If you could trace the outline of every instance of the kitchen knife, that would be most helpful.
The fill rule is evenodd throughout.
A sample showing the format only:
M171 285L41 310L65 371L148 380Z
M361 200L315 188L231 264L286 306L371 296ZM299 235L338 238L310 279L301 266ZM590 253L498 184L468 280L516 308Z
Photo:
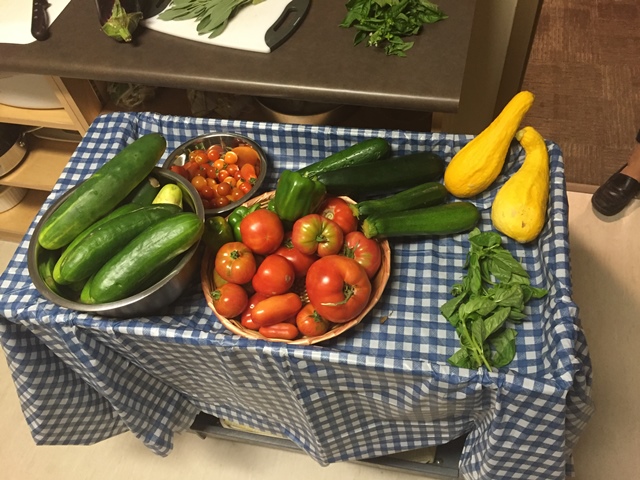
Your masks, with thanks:
M311 0L292 0L287 6L275 23L269 28L265 34L265 42L272 52L274 50L283 43L295 32L299 25L306 15L309 8Z
M141 10L145 19L153 17L159 14L166 9L171 0L141 0L140 4L141 6Z
M31 33L33 37L40 41L46 40L49 35L48 24L49 24L48 20L47 9L50 5L46 0L33 0L32 18L31 25Z

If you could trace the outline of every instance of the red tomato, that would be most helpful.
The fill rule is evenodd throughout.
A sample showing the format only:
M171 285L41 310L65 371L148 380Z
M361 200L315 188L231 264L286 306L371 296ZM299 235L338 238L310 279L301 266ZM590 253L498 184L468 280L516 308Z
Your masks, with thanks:
M294 324L288 323L280 323L274 325L262 327L259 329L259 333L268 338L276 338L289 340L293 340L297 338L299 334L298 328Z
M252 318L254 322L260 326L267 326L274 325L296 315L302 309L302 302L299 296L294 293L284 293L286 294L271 296L257 303L252 313Z
M239 285L232 283L225 283L213 292L212 291L213 305L218 314L228 318L233 318L241 314L247 306L248 302L248 295L244 288Z
M292 234L292 242L295 248L308 255L316 253L320 257L336 254L341 250L343 242L344 234L338 224L327 218L317 214L309 214L297 220L294 224Z
M306 277L306 288L309 299L318 313L328 321L336 323L345 323L357 317L367 305L371 294L371 284L364 269L353 259L338 255L332 255L320 259L311 266Z
M284 228L280 219L276 213L265 209L259 209L246 215L242 220L240 224L240 232L244 243L255 253L265 255L271 254L277 250L282 242L284 237Z
M189 175L187 171L183 166L179 165L171 165L170 170L176 173L177 173L183 177L188 179L191 178L187 175Z
M285 258L279 255L273 254L267 256L262 262L258 268L252 279L252 285L255 291L268 295L278 295L283 294L290 290L295 280L295 271L293 265Z
M304 277L312 263L318 259L317 255L308 255L301 252L293 246L291 239L291 232L288 232L285 236L283 243L274 254L280 255L290 261L293 266L295 272L295 276L298 278Z
M376 274L381 264L382 258L382 254L380 246L376 240L367 238L362 232L356 231L346 235L343 248L342 255L356 260L365 270L370 280Z
M345 200L337 197L332 197L325 200L319 209L320 215L321 215L337 223L340 227L345 235L349 233L357 230L358 222L349 205Z
M248 300L248 304L241 316L241 323L243 327L253 330L257 331L260 327L253 320L251 315L254 308L257 303L262 300L268 298L268 296L260 293L254 293Z
M215 270L221 277L228 282L239 284L245 284L251 280L256 271L256 261L252 251L246 245L241 242L230 242L223 245L217 253L215 260Z
M312 337L322 335L330 329L331 325L328 321L322 318L316 311L312 304L308 302L296 316L296 324L301 334L308 337Z

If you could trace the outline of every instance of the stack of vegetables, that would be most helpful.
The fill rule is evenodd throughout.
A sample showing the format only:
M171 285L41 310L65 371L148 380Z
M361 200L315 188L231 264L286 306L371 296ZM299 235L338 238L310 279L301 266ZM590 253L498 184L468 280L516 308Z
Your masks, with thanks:
M75 188L42 225L37 240L40 246L45 249L39 269L41 277L52 291L70 300L87 304L103 304L127 298L161 281L180 260L180 256L199 240L204 230L203 223L199 215L182 209L182 190L172 182L162 186L151 174L166 148L165 138L158 134L147 134L131 143Z

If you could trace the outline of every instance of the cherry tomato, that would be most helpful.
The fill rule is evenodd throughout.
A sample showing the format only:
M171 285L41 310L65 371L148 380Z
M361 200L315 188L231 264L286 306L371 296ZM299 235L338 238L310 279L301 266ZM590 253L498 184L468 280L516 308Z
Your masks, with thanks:
M276 251L282 242L284 237L284 228L280 219L277 214L265 209L259 209L246 215L240 224L240 232L244 243L256 254L268 255Z
M214 206L217 208L224 207L228 205L229 205L230 201L226 196L218 196L220 197L215 197L212 201Z
M170 170L180 175L185 178L189 179L188 173L186 169L182 166L178 165L171 165Z
M337 197L332 197L325 200L319 209L320 215L321 215L337 223L340 227L345 235L349 233L357 230L358 222L349 205L344 199Z
M216 189L218 184L217 183L213 178L208 178L206 179L207 183L207 186L215 190Z
M294 340L299 336L299 332L296 326L292 324L288 323L280 323L270 326L260 327L259 333L265 337L270 338L275 338L289 340Z
M229 165L238 163L238 154L233 151L229 151L225 153L223 158L224 158L225 163L229 164Z
M319 315L311 303L308 303L299 311L296 317L296 324L299 331L303 336L312 337L322 335L328 331L331 327L330 323Z
M216 197L216 193L215 190L205 183L205 186L201 188L198 192L200 195L202 199L211 200Z
M226 168L230 175L231 176L236 177L236 175L240 170L237 164L229 164Z
M355 259L365 270L370 279L374 277L380 267L382 259L382 254L380 246L376 240L368 238L361 232L355 231L346 235L341 255Z
M222 278L229 282L239 284L245 284L251 280L256 271L256 261L252 252L246 245L241 242L230 242L223 245L217 253L215 260L215 269Z
M206 150L207 156L210 162L214 162L220 158L220 152L216 145L212 145Z
M217 192L219 196L225 196L231 193L232 188L230 184L226 182L221 182L223 183L218 184L216 188L217 188Z
M231 197L231 201L236 201L242 198L245 194L239 188L235 187L233 187L230 195Z
M306 277L305 285L310 302L321 316L330 322L339 323L345 323L357 317L365 308L369 300L372 290L370 281L364 269L353 259L338 255L331 255L320 259L310 267Z
M291 232L288 232L285 236L283 243L275 252L275 254L280 255L290 261L293 266L297 278L301 278L305 276L310 266L318 259L317 255L308 255L301 252L293 246L291 239Z
M191 183L198 192L199 192L204 188L208 186L205 178L199 175L197 175L192 178Z
M202 168L205 172L205 176L211 179L217 179L217 172L215 168L210 164L206 164L208 165L203 165Z
M228 318L233 318L243 313L248 303L248 294L244 288L234 283L225 283L212 293L213 305L218 314Z
M285 258L279 255L273 254L265 257L252 279L252 285L255 291L267 295L278 295L283 294L290 290L295 280L295 271L293 265Z
M225 169L223 169L218 171L217 178L218 182L222 183L221 182L225 181L225 179L229 177L229 172Z
M227 176L223 181L227 183L232 187L235 187L237 182L238 181L234 178L230 176Z
M248 304L241 316L241 324L246 328L257 331L260 327L253 320L251 314L256 304L260 301L269 297L261 293L255 293L248 299Z
M202 165L207 164L209 160L205 151L203 150L197 150L193 152L190 152L194 155L192 157L190 153L190 160L195 161L197 164Z
M224 161L225 160L219 159L213 162L213 167L217 170L215 171L220 171L225 170L226 166L226 165Z
M292 241L295 248L308 255L316 254L320 257L336 254L341 250L343 244L344 234L338 224L327 218L317 214L309 214L299 219L294 223L292 233Z
M241 179L240 179L236 185L239 190L245 194L249 193L252 189L252 185L248 182Z
M298 312L302 309L302 301L298 295L292 292L279 295L271 296L258 302L255 306L252 312L252 318L255 323L261 327L266 326L274 325L292 317L296 316Z

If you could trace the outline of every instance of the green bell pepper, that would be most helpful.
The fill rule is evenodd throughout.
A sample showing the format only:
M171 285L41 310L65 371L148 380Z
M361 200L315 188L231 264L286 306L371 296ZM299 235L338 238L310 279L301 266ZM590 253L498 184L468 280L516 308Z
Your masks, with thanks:
M232 230L235 241L242 242L242 236L240 230L240 224L243 218L247 216L248 214L261 208L259 201L250 207L242 205L233 210L233 211L229 216L227 220Z
M308 178L297 172L285 170L280 176L276 190L274 202L275 211L282 220L292 222L306 215L314 212L320 204L326 192L326 187L320 182L311 178Z
M203 239L214 255L215 255L220 248L226 243L234 241L234 237L232 228L224 217L220 216L215 216L207 219L206 218Z

